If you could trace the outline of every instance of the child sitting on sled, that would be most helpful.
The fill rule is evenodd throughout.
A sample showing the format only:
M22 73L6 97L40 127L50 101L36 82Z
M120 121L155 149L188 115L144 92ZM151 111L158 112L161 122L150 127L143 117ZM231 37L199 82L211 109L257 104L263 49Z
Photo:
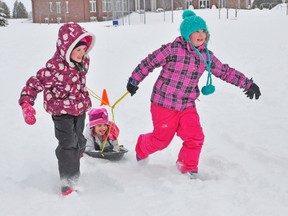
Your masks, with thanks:
M117 140L119 133L119 129L115 123L109 121L108 116L108 111L104 108L93 108L88 112L89 120L89 124L88 122L85 132L84 130L84 135L87 140L85 151L89 156L96 157L113 160L122 158L123 154L129 151L121 145L119 145Z

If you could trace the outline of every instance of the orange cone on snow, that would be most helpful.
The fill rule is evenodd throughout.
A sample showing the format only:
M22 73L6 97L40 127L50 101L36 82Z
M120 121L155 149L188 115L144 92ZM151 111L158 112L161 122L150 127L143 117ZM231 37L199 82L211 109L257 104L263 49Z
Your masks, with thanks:
M102 93L102 97L100 106L105 105L109 105L110 107L110 105L109 101L108 96L105 88Z

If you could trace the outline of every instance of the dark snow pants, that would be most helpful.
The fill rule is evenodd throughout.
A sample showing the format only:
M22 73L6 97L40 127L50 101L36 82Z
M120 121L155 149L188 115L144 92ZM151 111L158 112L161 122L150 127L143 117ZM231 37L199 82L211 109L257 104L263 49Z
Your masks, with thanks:
M55 151L58 162L58 166L60 175L60 179L66 182L77 180L80 174L80 157L83 153L85 149L86 144L86 140L83 134L84 127L85 123L85 118L86 116L85 113L79 116L66 115L56 116L52 116L55 128L55 135L59 142L57 147Z

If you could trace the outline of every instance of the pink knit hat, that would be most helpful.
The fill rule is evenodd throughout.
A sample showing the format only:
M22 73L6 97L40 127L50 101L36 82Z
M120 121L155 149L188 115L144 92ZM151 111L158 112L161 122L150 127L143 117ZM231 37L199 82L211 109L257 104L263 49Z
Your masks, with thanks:
M109 120L108 122L108 113L106 109L104 108L92 108L89 112L88 114L89 118L89 128L94 127L99 124L108 124Z

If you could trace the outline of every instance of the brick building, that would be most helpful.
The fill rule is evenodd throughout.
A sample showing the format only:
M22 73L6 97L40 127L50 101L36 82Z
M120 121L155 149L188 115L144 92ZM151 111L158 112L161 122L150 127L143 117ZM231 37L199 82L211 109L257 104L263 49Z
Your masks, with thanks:
M171 10L172 6L172 0L31 0L32 4L32 17L34 23L63 23L72 21L79 22L102 21L116 19L134 11L156 11L156 9L161 8L165 10ZM251 4L251 0L173 0L173 9L185 9L191 6L196 9L205 8L211 8L214 4L218 9L218 6L222 7L247 9Z
M63 23L72 21L79 22L86 22L91 20L95 20L99 17L102 17L102 10L97 10L96 8L97 6L102 8L102 0L45 0L32 0L32 18L34 23Z

